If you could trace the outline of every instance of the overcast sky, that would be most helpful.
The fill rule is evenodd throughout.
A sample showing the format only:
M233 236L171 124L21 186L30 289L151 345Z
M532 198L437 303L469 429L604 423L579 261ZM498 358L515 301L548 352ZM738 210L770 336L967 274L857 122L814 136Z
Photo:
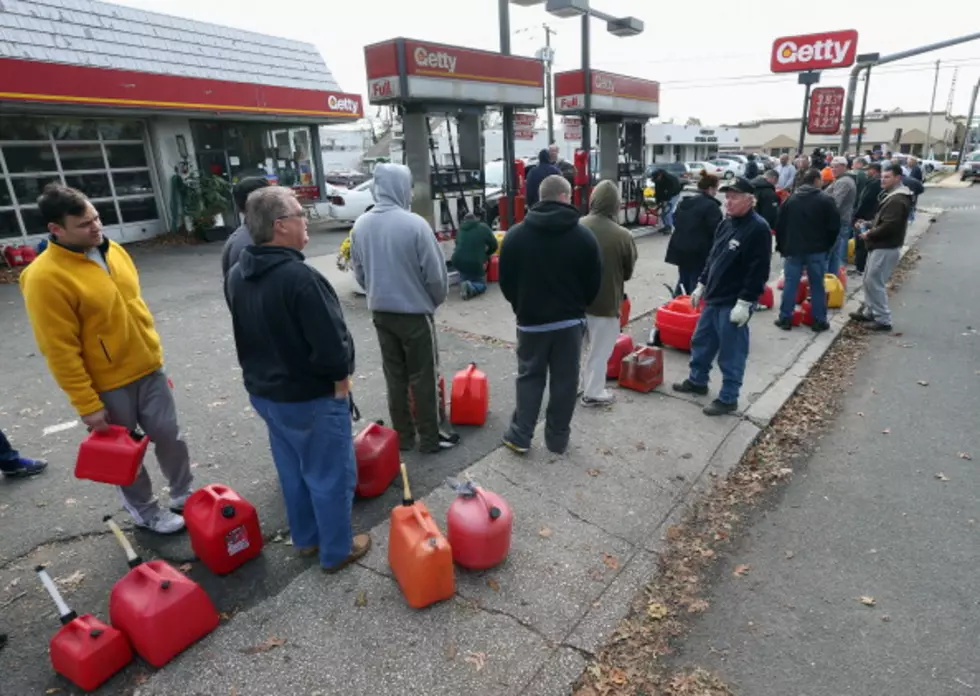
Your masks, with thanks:
M858 52L890 53L980 31L980 3L976 0L887 1L825 0L804 3L793 0L688 1L680 0L591 0L598 10L616 16L633 15L646 22L643 35L622 40L607 33L603 23L592 20L592 67L661 82L661 118L682 121L695 116L706 125L762 118L797 117L802 109L803 88L796 83L796 75L774 76L769 72L769 54L775 37L841 29L856 29L859 33ZM266 0L114 0L121 4L315 43L344 91L365 93L363 46L398 36L492 50L500 49L496 0L328 0L324 2L282 3ZM868 108L928 111L932 92L935 59L941 59L936 111L946 109L955 66L959 68L952 112L966 115L972 88L980 78L980 40L881 67L872 77ZM530 56L544 41L543 21L559 33L552 37L557 71L580 68L580 20L551 18L541 7L527 8L511 5L512 50ZM848 70L825 71L821 85L846 85Z

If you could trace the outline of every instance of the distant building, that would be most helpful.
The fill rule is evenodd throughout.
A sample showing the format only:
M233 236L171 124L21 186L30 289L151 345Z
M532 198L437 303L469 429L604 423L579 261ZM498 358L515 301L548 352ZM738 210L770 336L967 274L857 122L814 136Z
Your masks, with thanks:
M322 160L324 172L339 171L357 171L360 167L366 153L374 144L371 126L366 120L355 124L340 124L320 127L320 136Z

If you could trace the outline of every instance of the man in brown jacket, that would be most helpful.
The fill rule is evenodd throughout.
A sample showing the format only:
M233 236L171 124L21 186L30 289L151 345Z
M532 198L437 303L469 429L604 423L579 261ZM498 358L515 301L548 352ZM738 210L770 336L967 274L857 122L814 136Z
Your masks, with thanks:
M593 233L598 243L602 260L602 275L599 293L586 310L588 337L588 352L583 371L582 385L583 389L582 404L586 406L598 406L610 404L614 397L605 387L606 367L620 330L620 313L624 291L624 283L631 278L637 257L637 250L630 232L618 224L621 201L618 184L605 179L597 185L590 197L590 214L581 220L581 224Z
M886 284L899 261L906 234L909 215L912 205L912 192L904 185L901 165L894 164L883 168L881 177L882 191L874 221L860 233L868 253L863 282L864 302L860 309L849 316L856 321L864 322L870 330L888 332L892 331L891 314L888 303Z

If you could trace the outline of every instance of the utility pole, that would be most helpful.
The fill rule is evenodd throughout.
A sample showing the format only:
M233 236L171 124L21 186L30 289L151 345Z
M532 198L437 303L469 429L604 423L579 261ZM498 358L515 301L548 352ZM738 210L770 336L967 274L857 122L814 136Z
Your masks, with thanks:
M872 65L868 65L864 80L864 90L858 128L857 139L855 150L857 156L861 156L861 148L863 137L869 86L871 70Z
M915 48L881 57L876 56L874 60L858 60L852 68L849 79L845 104L845 109L840 148L840 152L847 152L850 144L850 131L853 124L854 106L858 80L860 73L870 65L880 65L931 52L939 49L980 39L980 32L967 35L928 45Z
M940 61L937 59L936 64L933 90L927 122L926 136L921 155L923 157L932 158L931 129L939 78L940 66Z
M551 36L557 33L546 23L542 24L545 34L546 86L546 96L548 139L549 145L555 142L554 117L554 113L553 82L552 78L554 54L551 45Z
M977 100L980 92L980 79L973 88L970 106L966 123L966 128L963 141L958 154L955 171L959 171L962 164L963 158L969 146L971 129L973 119Z
M506 200L506 222L508 230L514 223L515 187L514 107L503 107L503 126L504 196ZM504 55L511 55L511 35L509 8L509 0L498 0L498 10L500 53Z

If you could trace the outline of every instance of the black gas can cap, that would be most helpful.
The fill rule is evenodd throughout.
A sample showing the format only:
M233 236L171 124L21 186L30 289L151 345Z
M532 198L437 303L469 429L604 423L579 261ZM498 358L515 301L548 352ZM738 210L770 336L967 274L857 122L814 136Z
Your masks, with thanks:
M221 513L224 518L229 519L233 518L236 513L234 506L230 505L226 505L222 507Z
M89 634L91 638L95 639L99 637L104 633L103 629L96 628L91 629Z
M170 588L171 582L170 580L162 580L161 583L161 589L166 590Z

